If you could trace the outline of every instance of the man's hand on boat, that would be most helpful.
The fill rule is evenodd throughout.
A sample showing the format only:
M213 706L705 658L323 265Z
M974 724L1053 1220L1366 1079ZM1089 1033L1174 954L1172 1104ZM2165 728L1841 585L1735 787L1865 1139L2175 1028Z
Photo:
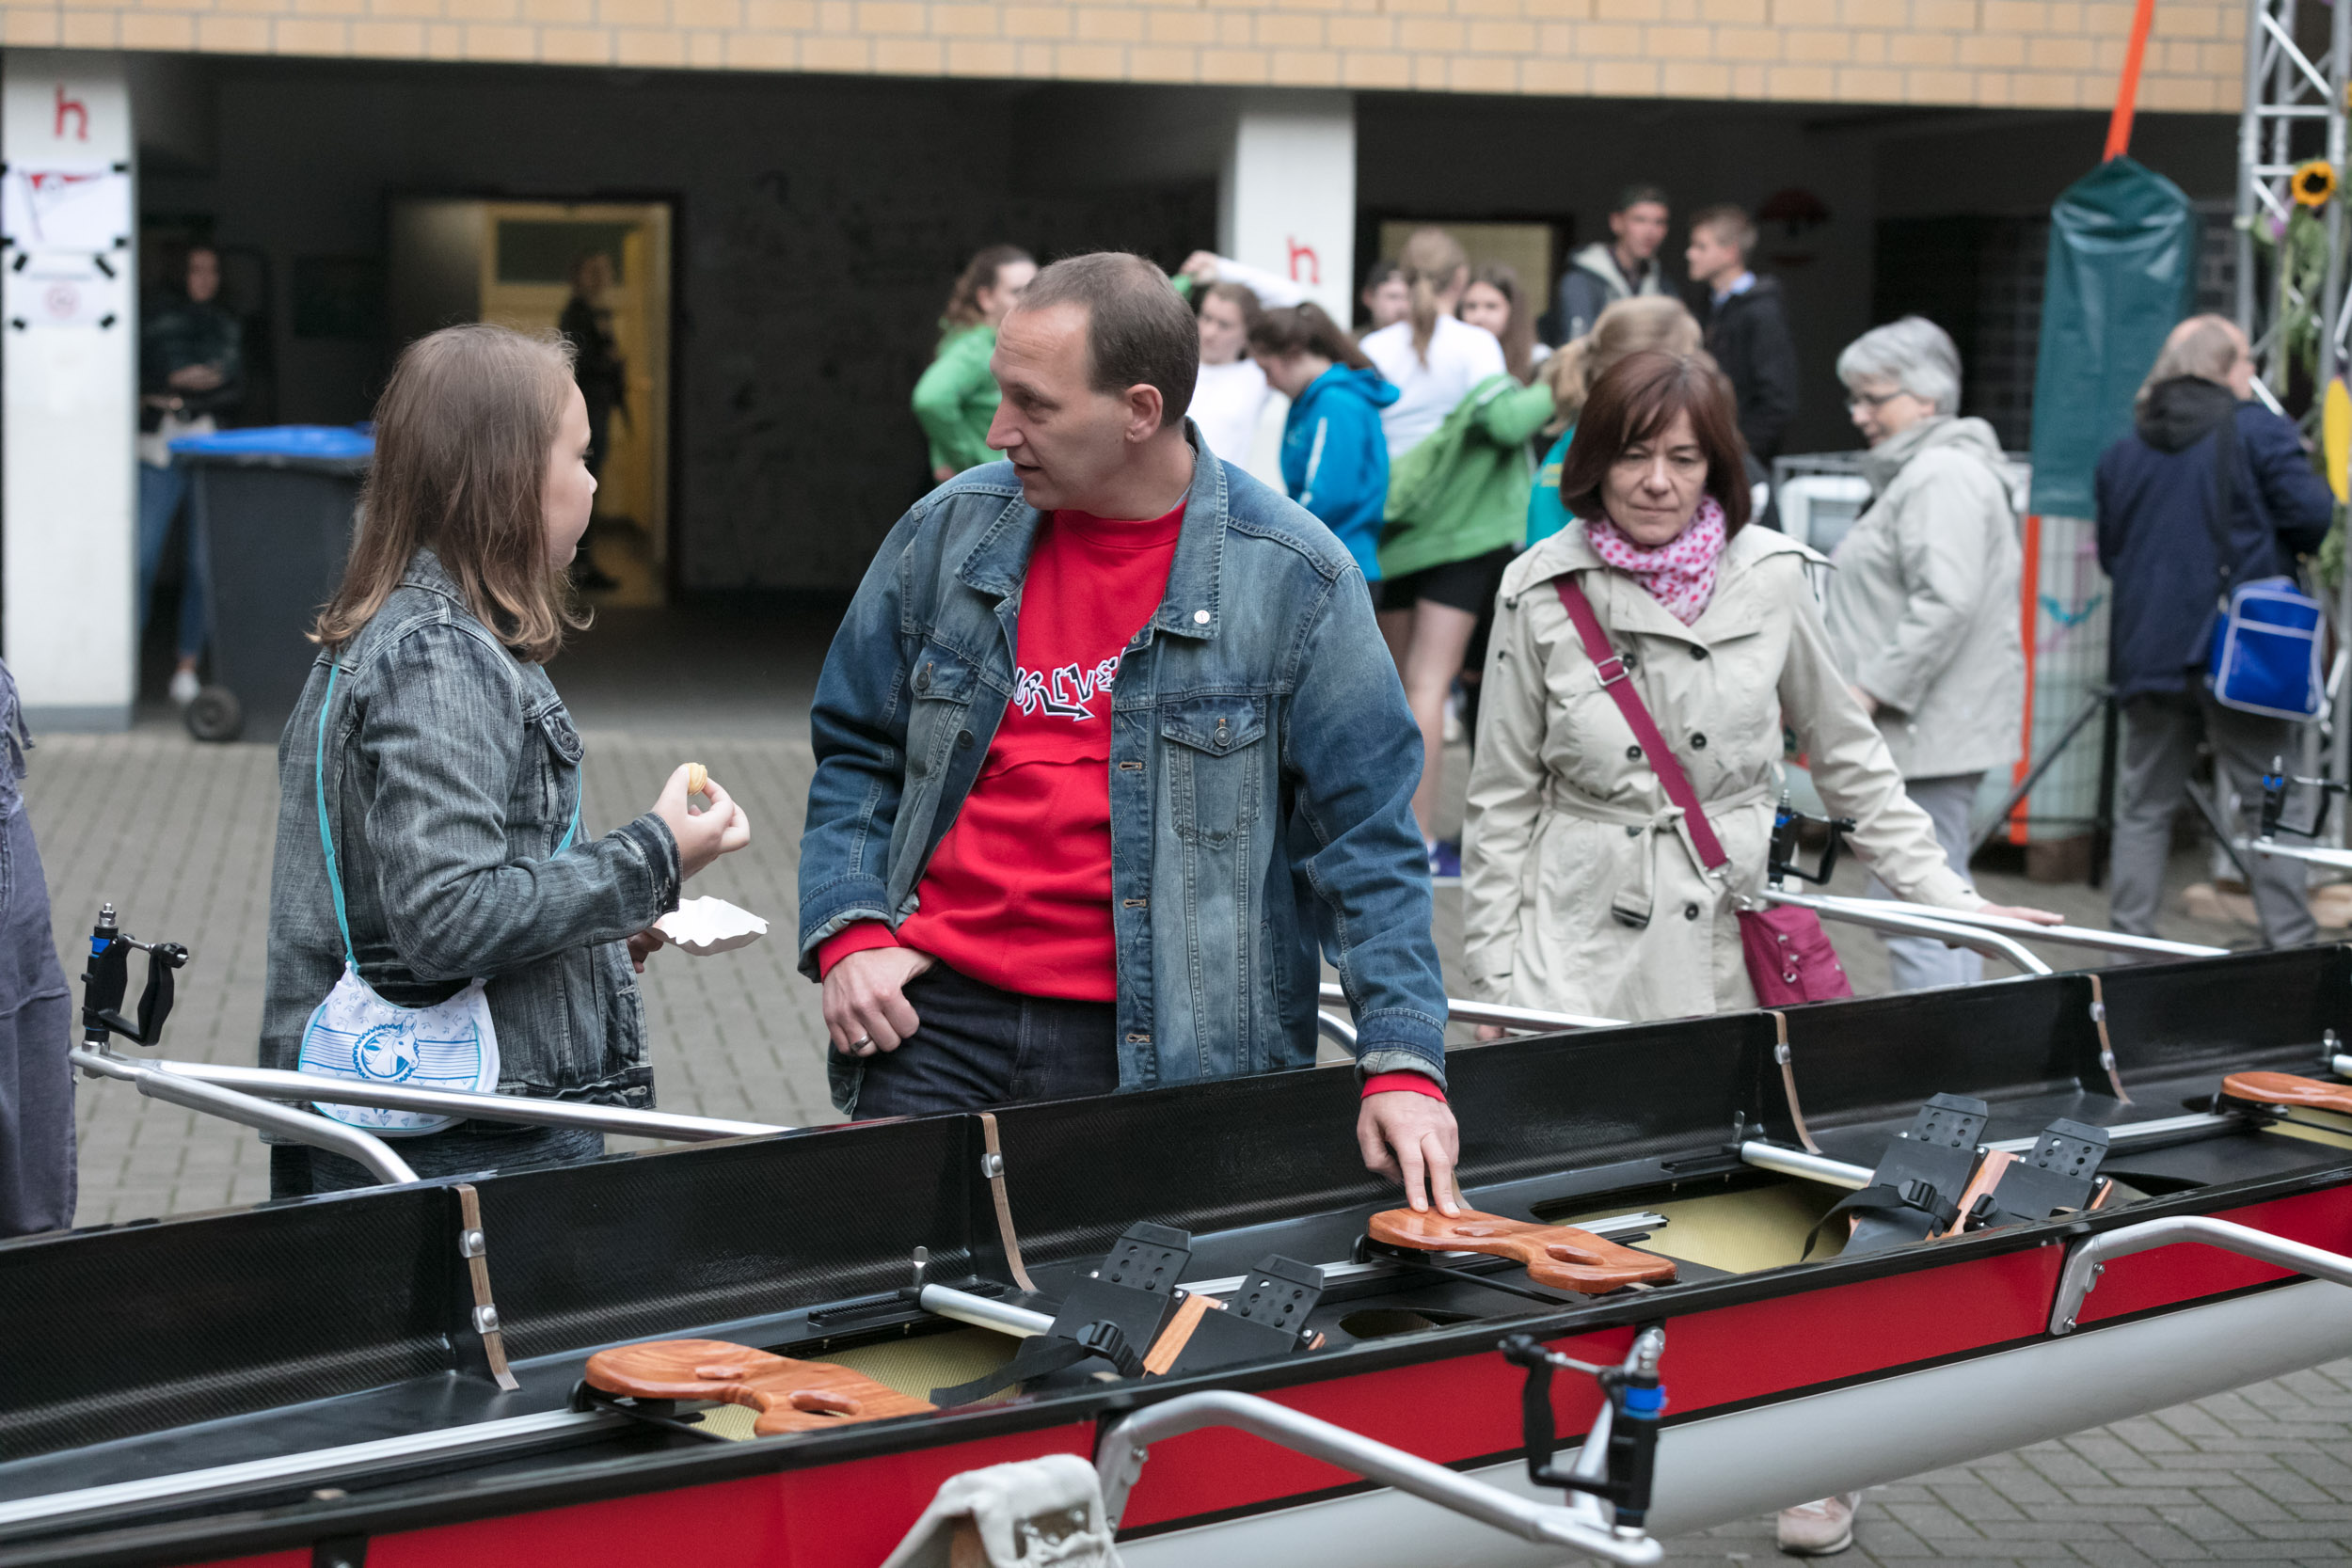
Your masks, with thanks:
M863 1056L894 1050L919 1028L920 1019L904 995L904 986L934 966L935 958L910 947L891 946L854 951L840 959L824 975L821 990L821 1009L834 1048L847 1055Z
M650 811L668 826L678 847L680 881L692 877L722 855L745 847L752 838L748 816L715 781L705 777L703 792L710 805L699 814L690 809L688 787L691 765L680 765L674 770Z
M1454 1174L1459 1153L1458 1125L1445 1101L1408 1090L1372 1094L1361 1101L1357 1132L1367 1167L1403 1184L1407 1203L1418 1212L1434 1206L1450 1217L1462 1212Z

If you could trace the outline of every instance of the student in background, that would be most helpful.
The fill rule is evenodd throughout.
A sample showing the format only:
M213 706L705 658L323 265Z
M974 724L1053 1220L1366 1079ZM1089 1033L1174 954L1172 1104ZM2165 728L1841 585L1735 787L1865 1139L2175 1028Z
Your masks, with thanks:
M1571 343L1545 362L1540 377L1554 392L1554 417L1544 433L1558 435L1539 466L1530 498L1526 541L1530 547L1558 532L1572 516L1559 498L1560 476L1582 409L1593 387L1616 363L1634 353L1657 349L1681 357L1701 354L1702 330L1697 321L1679 301L1668 296L1649 296L1620 301L1604 308L1592 332Z
M1248 468L1273 396L1265 373L1250 356L1250 335L1266 309L1297 305L1305 296L1300 286L1268 272L1203 251L1189 256L1174 279L1180 293L1190 293L1196 300L1200 356L1190 413L1213 454Z
M1559 285L1554 325L1562 343L1575 341L1592 329L1603 309L1616 300L1668 293L1665 277L1657 255L1668 233L1669 213L1666 194L1656 185L1637 184L1625 188L1609 218L1612 240L1591 244L1579 250Z
M1534 316L1529 311L1515 268L1503 263L1492 263L1476 269L1462 297L1458 312L1464 323L1490 331L1502 346L1507 370L1518 380L1528 382L1534 367L1549 357L1553 350L1536 341Z
M1478 382L1508 371L1501 344L1492 333L1458 320L1457 312L1470 280L1469 259L1459 244L1440 228L1418 230L1408 240L1400 258L1400 275L1408 296L1406 316L1363 337L1360 349L1400 394L1397 401L1383 413L1391 464L1437 428Z
M1410 290L1404 278L1400 262L1385 258L1375 264L1359 294L1367 325L1365 331L1375 331L1405 319L1410 310Z
M1796 353L1778 280L1756 276L1747 264L1757 236L1752 219L1737 205L1707 206L1692 216L1686 260L1692 282L1708 293L1704 343L1735 389L1740 431L1752 456L1765 466L1780 452L1787 429L1797 412L1800 378Z
M1438 838L1446 704L1484 609L1523 535L1528 465L1525 452L1509 449L1527 440L1550 414L1549 390L1535 392L1532 421L1517 429L1529 402L1509 374L1502 347L1492 333L1455 316L1470 278L1467 254L1445 230L1427 227L1409 237L1400 261L1412 303L1408 317L1365 337L1360 347L1399 395L1381 414L1391 466L1391 495L1381 552L1380 622L1424 742L1424 768L1413 802L1435 877L1458 877L1458 847ZM1417 448L1443 433L1441 448L1405 466Z
M1038 269L1032 257L1017 245L999 245L977 252L956 281L940 324L942 335L933 361L917 383L913 395L913 409L928 438L932 480L942 483L967 468L995 459L984 439L999 401L998 388L988 368L998 325Z
M1348 335L1317 306L1308 303L1263 313L1249 337L1250 351L1274 388L1291 399L1281 449L1282 469L1287 493L1329 528L1350 552L1371 582L1378 579L1377 550L1389 484L1389 463L1379 413L1398 396Z

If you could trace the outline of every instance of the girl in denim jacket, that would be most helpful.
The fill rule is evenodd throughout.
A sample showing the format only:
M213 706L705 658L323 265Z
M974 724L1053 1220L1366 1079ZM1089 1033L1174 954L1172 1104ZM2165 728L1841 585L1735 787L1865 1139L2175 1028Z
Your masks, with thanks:
M565 346L487 325L435 332L405 351L376 410L376 452L346 574L310 635L323 649L283 736L262 1066L292 1069L342 1037L310 1028L330 990L447 1016L486 1008L500 1093L631 1106L653 1103L637 972L660 940L652 922L676 906L682 879L749 840L749 821L717 783L707 784L708 810L689 815L686 767L676 769L649 811L599 839L580 833L581 741L542 666L586 619L567 603L565 572L589 519L596 484L585 465L591 428ZM421 1176L570 1162L602 1153L600 1133L469 1121L399 1140L400 1152ZM358 1164L304 1146L272 1148L274 1196L369 1184ZM372 1057L363 1044L359 1070L393 1078L415 1054Z

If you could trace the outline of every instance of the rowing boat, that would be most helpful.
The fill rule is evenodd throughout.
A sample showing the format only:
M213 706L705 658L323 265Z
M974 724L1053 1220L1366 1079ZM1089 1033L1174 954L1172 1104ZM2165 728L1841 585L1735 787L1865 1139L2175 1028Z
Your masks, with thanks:
M2352 1116L2337 1058L2352 998L2352 949L2319 948L1994 981L1966 989L1520 1038L1453 1054L1466 1198L1497 1233L1398 1243L1393 1190L1363 1171L1349 1139L1355 1079L1343 1069L700 1143L552 1170L427 1181L0 1243L0 1563L602 1563L699 1559L807 1568L873 1568L950 1478L989 1465L1068 1453L1095 1465L1128 1563L1545 1564L1578 1551L1655 1561L1657 1537L1963 1461L2352 1354ZM712 1386L815 1362L893 1397L758 1436L743 1403L637 1397L593 1381L592 1355L690 1338L720 1345ZM1564 1227L1646 1260L1640 1278L1559 1274L1501 1248L1525 1227ZM1613 1458L1637 1416L1656 1438L1638 1497ZM1533 1378L1575 1361L1609 1370L1523 1401ZM1253 1302L1267 1290L1304 1308L1278 1334ZM2280 1073L2317 1089L2266 1087L2220 1093L2239 1073ZM1187 1312L1200 1347L1151 1358ZM1158 1260L1157 1303L1137 1302L1138 1259ZM1645 1354L1663 1401L1629 1401ZM1534 1473L1581 1475L1565 1495Z

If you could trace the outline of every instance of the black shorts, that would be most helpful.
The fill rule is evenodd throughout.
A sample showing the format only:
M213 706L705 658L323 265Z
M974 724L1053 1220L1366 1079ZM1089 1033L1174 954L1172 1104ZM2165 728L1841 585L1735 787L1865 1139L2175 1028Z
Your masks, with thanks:
M1401 577L1381 580L1379 608L1383 610L1406 610L1424 599L1475 615L1488 610L1498 591L1504 571L1518 551L1514 546L1502 546L1481 555L1427 568Z

